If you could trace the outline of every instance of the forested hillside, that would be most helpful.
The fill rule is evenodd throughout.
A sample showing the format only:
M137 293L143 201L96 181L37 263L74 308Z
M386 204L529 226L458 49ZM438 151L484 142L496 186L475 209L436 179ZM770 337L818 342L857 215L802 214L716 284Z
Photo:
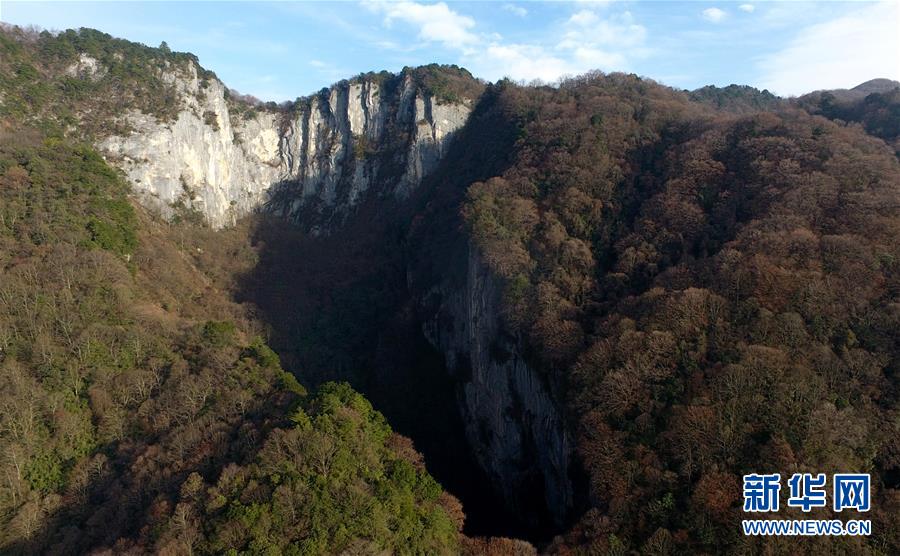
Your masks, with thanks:
M184 106L173 76L197 58L84 30L56 34L0 29L0 553L202 554L531 554L536 550L559 554L900 554L900 163L897 156L898 90L886 84L785 99L743 86L679 91L633 75L592 73L551 86L479 82L459 68L433 65L371 79L410 79L432 108L466 98L466 121L405 197L379 193L341 210L341 226L314 232L265 208L222 231L208 228L201 213L179 204L170 223L139 206L125 177L95 149L99 138L115 132L113 114L133 108L167 123ZM872 537L786 539L745 537L741 531L741 476L752 472L872 473ZM385 184L406 174L397 153L353 136L353 158L379 157ZM251 99L231 98L237 116L260 109L288 115L300 105L262 106ZM801 518L800 511L783 510L779 518ZM834 518L825 508L806 516ZM198 79L216 77L197 65Z
M900 163L883 141L792 108L737 117L703 110L663 87L635 77L595 75L569 81L554 89L506 87L502 93L517 107L519 131L515 162L501 175L469 186L463 211L473 244L492 271L503 278L506 327L526 344L537 365L560 383L577 437L577 451L589 479L589 508L571 531L554 541L553 550L583 549L593 553L717 552L755 550L870 553L898 550L898 426L900 206ZM742 473L806 470L837 472L846 468L874 473L873 539L810 540L805 544L751 541L740 534L740 485Z
M361 552L446 553L455 551L462 520L460 505L429 476L409 440L396 434L366 400L345 384L325 384L312 396L280 366L279 359L258 336L259 329L216 283L228 272L199 268L204 232L219 261L238 255L202 228L180 228L155 221L129 203L126 183L90 146L45 134L6 120L0 133L0 467L0 553L81 553L106 547L114 553L220 553L225 552L318 554L346 550ZM185 233L194 236L186 249Z
M0 85L4 93L0 109L0 114L47 128L52 125L64 129L68 126L78 126L78 135L89 138L116 131L116 117L126 110L136 108L163 121L171 121L180 107L175 87L162 78L160 71L185 71L188 62L196 62L196 57L186 53L175 53L119 39L92 29L70 30L59 34L4 26L0 35L0 70ZM215 78L211 72L204 72L203 79Z

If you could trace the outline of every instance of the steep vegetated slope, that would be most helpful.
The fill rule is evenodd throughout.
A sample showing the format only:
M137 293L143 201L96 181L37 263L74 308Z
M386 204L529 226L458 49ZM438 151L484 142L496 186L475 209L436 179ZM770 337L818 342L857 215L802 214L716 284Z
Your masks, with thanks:
M125 182L90 148L19 127L0 133L0 416L3 480L0 486L0 547L5 552L79 553L106 546L114 552L221 553L227 549L316 553L345 549L425 553L454 551L461 522L459 507L428 474L408 440L393 433L381 415L345 384L325 384L313 397L280 367L279 358L253 333L254 327L179 245L179 233L135 211L127 200Z
M702 110L668 89L634 77L596 75L569 81L554 89L505 88L504 93L520 108L516 162L502 174L468 187L463 212L479 261L501 280L501 326L565 408L578 457L588 476L588 511L552 549L736 552L749 549L874 552L896 546L897 488L898 249L900 226L900 164L881 140L793 109L735 117ZM747 539L740 534L740 475L757 470L786 472L806 469L871 471L876 478L873 539L811 540L802 545ZM501 361L511 356L506 348L492 355Z
M886 83L786 100L744 86L679 92L635 76L591 74L550 87L479 83L459 68L429 67L360 77L288 106L267 108L225 97L224 87L187 55L139 47L90 32L36 37L6 30L1 102L7 132L31 138L3 148L4 267L17 289L0 300L21 305L4 310L2 371L16 377L0 401L18 404L3 424L5 545L31 551L53 546L248 552L528 552L526 543L460 538L464 510L468 533L519 535L554 553L892 553L900 551L900 432L898 428L900 168L896 154L896 89ZM740 532L742 473L872 472L872 538L778 539L746 538ZM144 57L141 87L172 91L175 108L164 110L123 98L133 136L118 128L97 132L110 115L65 97L66 71L83 87L103 87L133 51ZM140 157L155 140L176 144L181 166L206 155L255 173L250 197L205 174L185 175L183 193L147 200L155 182L175 176L161 160ZM126 172L143 201L182 222L167 226L129 207L121 180L89 148L68 137L92 140ZM419 455L359 396L333 379L352 382L423 452L429 471L464 503L462 508L430 478ZM73 112L45 110L32 102L38 75L48 84L52 102ZM264 213L221 232L204 227L204 219L219 227L258 204ZM260 133L249 151L238 116ZM291 375L322 390L308 397ZM287 375L258 333L282 356ZM213 117L196 113L207 102Z
M0 553L221 553L225 551L312 554L337 552L454 553L459 549L460 505L430 477L408 439L395 434L371 404L345 384L326 383L312 396L281 367L278 356L259 338L260 327L221 289L253 254L205 229L163 224L131 204L127 182L75 133L66 134L52 114L44 118L36 104L21 113L5 112L0 127L0 473ZM27 82L24 90L3 91L4 106L34 100ZM12 82L29 70L19 61ZM16 42L4 41L4 49L15 52ZM47 95L58 94L50 80Z

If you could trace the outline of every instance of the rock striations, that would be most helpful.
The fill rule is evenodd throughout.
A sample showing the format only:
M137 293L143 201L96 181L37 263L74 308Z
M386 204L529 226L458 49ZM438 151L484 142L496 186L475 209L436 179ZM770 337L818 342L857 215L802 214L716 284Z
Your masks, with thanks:
M503 329L499 303L501 292L499 283L482 261L474 247L469 248L467 269L463 285L447 281L433 289L423 304L437 309L422 327L427 339L444 355L448 371L458 380L458 404L464 419L467 439L475 459L519 519L533 527L553 528L563 526L574 506L573 489L569 473L571 462L572 442L556 403L553 385L547 384L547 375L539 372L527 363L515 338Z
M201 213L214 228L226 226L258 207L289 217L308 230L322 231L342 219L370 193L406 197L437 164L454 132L466 122L472 100L440 103L406 72L396 76L366 76L334 86L277 111L234 111L221 81L201 79L192 64L187 72L165 72L164 79L174 85L183 107L174 122L166 123L135 110L123 115L131 133L106 137L98 146L126 173L142 203L168 216L181 206Z

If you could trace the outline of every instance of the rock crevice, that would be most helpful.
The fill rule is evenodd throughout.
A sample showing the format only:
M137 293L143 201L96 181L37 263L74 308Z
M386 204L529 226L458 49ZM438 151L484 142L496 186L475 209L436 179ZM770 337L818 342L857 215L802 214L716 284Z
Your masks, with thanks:
M522 355L518 341L503 330L499 307L500 285L481 260L474 248L470 248L464 285L441 286L433 290L426 304L438 309L423 327L426 337L444 354L447 367L458 381L457 396L466 427L468 442L479 465L485 470L507 505L533 527L562 527L574 506L573 489L570 478L571 439L555 401L554 389L538 371L530 366Z

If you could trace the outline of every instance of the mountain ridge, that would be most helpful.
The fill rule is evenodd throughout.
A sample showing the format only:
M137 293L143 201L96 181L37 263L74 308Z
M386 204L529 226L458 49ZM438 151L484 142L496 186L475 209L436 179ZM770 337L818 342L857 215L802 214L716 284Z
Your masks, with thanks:
M195 56L121 41L94 30L68 31L54 36L44 32L25 40L22 30L6 26L6 35L20 35L19 43L34 44L42 56L59 59L44 72L47 79L62 79L61 86L76 90L86 85L106 89L102 83L116 77L124 51L137 53L150 61L147 69L129 70L150 87L134 108L120 109L101 118L107 130L94 130L86 124L99 118L90 118L81 124L103 153L125 171L144 204L167 217L188 217L197 212L216 228L232 224L240 217L261 208L293 218L310 230L325 231L344 220L358 199L374 186L380 196L386 186L402 197L431 170L446 148L443 144L461 127L484 85L463 68L433 65L406 69L395 75L388 72L372 72L345 79L314 94L280 105L233 94L212 71L202 68ZM859 103L871 93L886 94L892 89L890 80L874 79L847 90L819 91L794 99L783 99L748 86L704 87L688 92L690 98L725 111L744 113L796 104L807 110L828 114L817 106L824 95ZM380 166L386 163L388 175L394 172L392 165L407 165L406 177L396 184L379 183ZM409 135L408 144L379 145L381 130L389 119L393 136ZM86 113L102 113L109 108L91 107L104 94L87 97ZM397 91L389 103L378 97L381 86ZM896 132L888 132L884 139L896 144Z

